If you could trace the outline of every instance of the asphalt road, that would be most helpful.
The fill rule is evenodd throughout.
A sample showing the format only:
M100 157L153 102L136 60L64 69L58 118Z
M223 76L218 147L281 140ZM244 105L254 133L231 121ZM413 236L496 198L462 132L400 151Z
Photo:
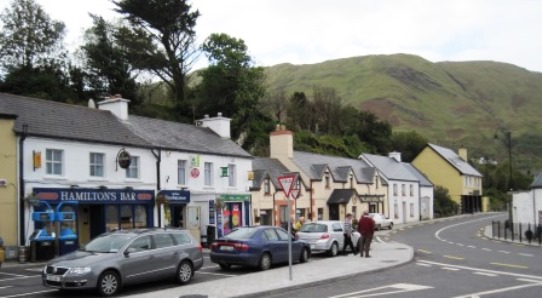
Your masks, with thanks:
M415 260L411 263L401 267L370 274L347 277L340 281L285 292L267 297L331 297L335 298L368 297L493 297L541 297L542 285L542 248L493 241L484 238L481 229L493 220L506 218L503 214L481 214L439 223L417 225L382 233L377 237L382 241L395 241L408 244L415 248Z

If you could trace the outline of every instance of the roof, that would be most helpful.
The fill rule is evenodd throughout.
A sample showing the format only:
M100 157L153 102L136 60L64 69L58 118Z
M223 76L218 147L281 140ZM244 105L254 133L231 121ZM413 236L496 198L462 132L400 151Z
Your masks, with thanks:
M327 202L329 204L345 204L349 202L352 197L357 196L357 193L355 189L334 189Z
M542 172L540 172L535 178L533 182L530 186L533 189L538 188L542 188Z
M282 189L282 186L278 182L278 177L290 171L278 160L273 158L263 158L257 157L252 160L252 169L254 173L253 187L259 188L263 182L265 178L269 177L275 188L276 189Z
M252 158L252 155L245 151L244 149L229 138L222 138L209 128L182 123L131 115L126 122L126 126L136 134L144 138L155 147L172 150L176 150L201 153Z
M311 180L320 180L323 178L324 170L328 167L335 181L342 181L346 182L351 169L354 174L355 178L358 183L373 183L373 179L376 171L377 170L370 166L363 160L341 157L332 156L306 152L298 151L293 151L293 161Z
M484 176L480 173L466 161L460 157L452 150L447 148L432 144L428 143L427 146L434 150L438 154L451 165L458 170L461 174L475 176L480 177Z
M0 93L0 112L17 115L14 127L15 132L22 135L24 130L23 125L26 125L26 133L30 136L36 136L48 138L65 139L112 144L129 145L141 147L151 147L151 144L131 131L115 116L111 112L102 110L88 108L88 107L8 94L4 93Z
M408 163L403 163L406 168L414 175L418 178L420 186L425 187L432 187L434 186L428 179L425 175L415 168L412 164Z
M386 178L390 180L413 181L419 181L418 177L411 172L405 165L405 163L398 161L394 158L386 156L375 155L369 154L362 154L360 157L367 160L371 164L379 170Z

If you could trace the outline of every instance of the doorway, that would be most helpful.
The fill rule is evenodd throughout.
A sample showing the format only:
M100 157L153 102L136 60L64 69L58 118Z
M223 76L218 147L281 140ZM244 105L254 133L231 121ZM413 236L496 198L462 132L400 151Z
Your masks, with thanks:
M329 220L339 220L339 205L337 204L332 204L334 205L329 205Z
M88 209L89 215L88 219L90 227L90 239L93 239L105 232L104 217L104 205L88 205Z
M177 228L181 228L181 229L185 228L184 215L184 209L185 205L184 204L182 205L170 205L171 211L171 226Z

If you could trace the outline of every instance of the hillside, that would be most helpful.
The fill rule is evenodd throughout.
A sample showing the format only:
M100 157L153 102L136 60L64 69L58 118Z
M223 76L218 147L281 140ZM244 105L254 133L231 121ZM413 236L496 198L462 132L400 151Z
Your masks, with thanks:
M456 149L462 145L468 149L470 159L486 156L499 162L507 162L507 149L504 131L510 130L512 138L514 166L525 171L536 172L542 170L542 123L539 119L542 111L542 73L532 72L510 64L487 61L463 62L442 62L434 63L417 56L403 54L366 56L342 59L307 65L280 64L266 69L271 92L283 90L290 94L296 91L305 92L310 98L313 86L334 87L345 103L373 113L392 124L394 131L416 131L433 143Z

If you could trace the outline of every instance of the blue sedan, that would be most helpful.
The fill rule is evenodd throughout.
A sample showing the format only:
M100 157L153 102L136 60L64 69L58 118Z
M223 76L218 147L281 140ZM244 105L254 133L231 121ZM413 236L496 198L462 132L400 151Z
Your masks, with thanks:
M212 262L217 263L223 269L228 269L233 265L240 265L259 268L261 270L268 270L273 264L288 263L289 258L288 247L289 239L292 239L292 261L303 263L309 261L311 254L310 245L306 242L302 240L297 240L290 236L287 231L279 227L271 226L252 226L248 227L240 227L236 228L223 237L217 239L212 243L210 257Z

